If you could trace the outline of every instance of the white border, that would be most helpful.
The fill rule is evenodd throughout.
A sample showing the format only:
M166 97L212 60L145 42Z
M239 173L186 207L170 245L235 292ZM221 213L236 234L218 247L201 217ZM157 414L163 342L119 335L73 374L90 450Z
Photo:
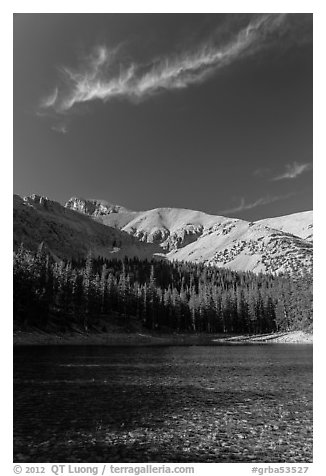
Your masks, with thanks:
M325 406L324 370L325 310L326 305L324 296L326 263L324 250L326 233L324 226L326 215L325 163L326 159L325 142L326 138L325 115L325 89L326 85L325 68L325 31L326 27L325 2L319 1L291 1L287 0L268 2L249 1L245 2L238 1L218 2L203 0L195 2L188 0L181 1L171 0L158 2L141 0L112 2L93 0L88 2L60 0L53 2L29 1L19 1L3 2L1 9L1 43L3 56L0 76L3 101L1 128L2 165L1 184L2 197L1 232L2 257L4 257L4 265L1 270L1 283L2 311L1 329L2 333L1 358L3 381L1 407L2 412L1 425L2 430L0 446L2 451L0 466L3 474L12 474L12 326L11 322L12 296L12 210L11 206L12 194L12 159L13 155L12 104L13 89L12 64L12 16L14 12L23 13L116 13L120 12L141 13L178 13L183 12L210 13L269 12L314 13L314 215L315 227L314 306L315 325L314 364L314 463L308 474L323 474L324 444L325 414L323 410ZM219 463L217 468L213 465L200 465L200 470L195 474L249 474L251 465Z

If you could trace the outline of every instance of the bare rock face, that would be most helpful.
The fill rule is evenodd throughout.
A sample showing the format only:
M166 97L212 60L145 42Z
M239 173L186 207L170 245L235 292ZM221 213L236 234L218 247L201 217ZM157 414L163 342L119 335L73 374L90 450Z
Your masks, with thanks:
M65 204L65 208L80 212L93 217L99 217L111 214L112 213L124 212L128 210L127 209L118 205L110 204L109 202L102 200L90 199L86 199L73 197L68 200L69 201Z
M45 209L45 210L60 213L64 212L62 210L63 207L58 202L51 200L47 197L35 194L31 194L33 195L23 197L23 201L28 205L32 207L37 208L37 207Z

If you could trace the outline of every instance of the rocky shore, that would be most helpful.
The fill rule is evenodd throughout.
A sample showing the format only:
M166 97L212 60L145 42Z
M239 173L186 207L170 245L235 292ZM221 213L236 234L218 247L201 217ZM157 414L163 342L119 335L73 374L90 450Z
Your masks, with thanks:
M250 336L236 336L214 339L214 342L227 343L283 343L290 344L288 343L301 344L313 344L313 334L311 333L300 331L291 331L289 332L283 332L267 334Z

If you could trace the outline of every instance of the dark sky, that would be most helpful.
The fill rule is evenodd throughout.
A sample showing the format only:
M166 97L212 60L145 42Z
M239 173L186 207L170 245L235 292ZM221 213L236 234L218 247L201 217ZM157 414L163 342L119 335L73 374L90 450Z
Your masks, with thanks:
M252 220L312 209L312 14L272 15L258 14L18 14L14 16L14 192L21 195L38 193L63 203L72 196L104 199L138 211L166 206L189 208Z

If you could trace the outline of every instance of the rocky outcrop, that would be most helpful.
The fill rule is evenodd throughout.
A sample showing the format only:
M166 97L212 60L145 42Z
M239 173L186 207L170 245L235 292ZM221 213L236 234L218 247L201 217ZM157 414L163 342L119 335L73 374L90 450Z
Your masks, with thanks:
M72 197L65 203L65 208L80 212L88 215L94 217L99 217L108 215L112 213L125 212L127 211L127 209L118 205L110 204L109 202L102 200L97 200L87 199Z

